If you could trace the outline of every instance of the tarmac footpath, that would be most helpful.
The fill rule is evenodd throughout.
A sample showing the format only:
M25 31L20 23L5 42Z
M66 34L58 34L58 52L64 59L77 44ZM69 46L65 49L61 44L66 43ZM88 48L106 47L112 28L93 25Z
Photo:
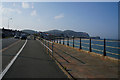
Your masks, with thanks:
M14 78L60 78L67 79L67 77L57 65L53 59L48 55L45 53L43 45L41 44L36 40L28 40L28 41L24 48L16 60L10 68L3 78L3 80L5 79Z
M104 80L119 80L119 61L115 59L110 58L103 56L98 55L97 53L89 52L82 50L78 50L80 49L70 47L65 45L54 43L54 48L53 46L54 52L54 57L56 57L58 61L62 64L62 66L66 68L67 71L68 69L68 71L73 77L78 79L78 80L82 78L83 80L85 79L89 80L89 79L91 80L91 78L96 80L96 79L99 80L99 79ZM49 45L50 47L52 46L50 45Z

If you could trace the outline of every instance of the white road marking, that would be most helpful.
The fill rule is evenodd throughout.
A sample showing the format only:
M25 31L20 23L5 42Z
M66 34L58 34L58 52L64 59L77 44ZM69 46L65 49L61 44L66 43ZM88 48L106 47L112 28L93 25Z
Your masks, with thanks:
M51 52L53 51L43 43L40 41L42 45L44 45L48 50L49 48L50 53Z
M1 72L0 76L0 80L1 80L6 73L15 61L18 56L21 52L25 46L27 42L27 39L22 47L15 56L10 62L5 69Z

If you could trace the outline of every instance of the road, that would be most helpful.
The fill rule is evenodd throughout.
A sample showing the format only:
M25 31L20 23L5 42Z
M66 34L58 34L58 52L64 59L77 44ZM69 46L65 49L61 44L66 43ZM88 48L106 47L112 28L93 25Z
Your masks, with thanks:
M19 40L20 39L8 38L6 39L2 39L2 49L10 45Z
M3 78L3 79L8 78L67 78L67 77L58 66L55 62L55 61L51 59L49 55L44 52L43 45L39 42L36 40L28 40L27 43L18 57L11 67L10 67L8 71ZM4 51L3 52L3 71L9 63L16 54L20 49L25 42L25 40L21 40L18 42L13 46Z
M8 39L0 39L0 70L1 72L3 67L4 69L7 64L8 62L9 64L9 62L13 56L10 57L5 59L5 55L8 53L10 54L8 55L12 55L8 52L10 51L11 53L12 49L11 51L9 47L16 43L18 40L19 39L10 38L6 38ZM13 50L12 54L14 52L15 55L16 50L17 50L16 48L15 52ZM22 45L22 44L21 43L21 45ZM14 49L15 49L15 48L14 47Z
M6 42L6 44L7 46L5 48L4 47L2 52L2 68L4 70L7 65L9 64L12 59L20 49L24 43L25 41L22 40L18 42L13 42L14 43ZM9 43L10 45L7 44L7 43ZM11 41L12 42L12 41ZM10 46L10 47L9 47Z

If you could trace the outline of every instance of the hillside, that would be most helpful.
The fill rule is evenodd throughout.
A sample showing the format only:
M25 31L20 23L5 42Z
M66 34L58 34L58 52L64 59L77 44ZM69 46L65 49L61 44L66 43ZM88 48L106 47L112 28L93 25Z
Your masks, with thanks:
M77 32L70 30L66 30L62 33L66 36L73 37L71 36L78 37L89 37L89 34L85 32Z
M46 31L46 33L52 34L55 35L53 34L58 35L63 33L63 31L59 30L49 30L51 31Z
M30 33L28 34L33 34L37 33L37 31L31 30L20 30L23 32Z
M47 33L58 36L62 36L67 37L67 36L70 37L74 36L75 37L89 37L89 34L85 32L77 32L70 30L61 31L59 30L49 30L51 31L46 31Z

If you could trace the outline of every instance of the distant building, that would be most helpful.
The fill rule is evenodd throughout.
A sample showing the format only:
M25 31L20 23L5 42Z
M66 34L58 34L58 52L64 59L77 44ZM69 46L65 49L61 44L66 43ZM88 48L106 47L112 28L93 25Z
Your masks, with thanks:
M45 32L40 32L40 37L48 40L53 40L55 36L51 34L49 34Z
M15 35L19 35L19 36L24 33L24 34L28 34L21 31L9 29L5 29L3 28L1 29L0 30L0 34L2 38L9 37L13 37Z

